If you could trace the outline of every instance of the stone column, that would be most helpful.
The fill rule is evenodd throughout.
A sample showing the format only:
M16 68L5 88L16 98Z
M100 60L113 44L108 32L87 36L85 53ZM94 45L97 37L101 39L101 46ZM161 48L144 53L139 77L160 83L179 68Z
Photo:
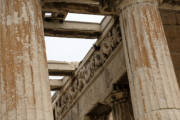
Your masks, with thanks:
M43 26L41 11L40 0L0 0L0 120L53 120L53 116L51 104L50 93L50 88L48 78L47 60L46 59L44 39Z
M114 101L112 104L113 119L114 120L134 120L133 110L132 109L132 105L130 99L128 100L129 99L126 99L122 100Z
M125 90L127 91L117 91L111 95L111 102L110 102L112 109L113 120L134 120L134 118L132 106L131 102L130 95L129 91Z
M180 120L180 89L179 89L172 62L169 51L167 42L158 8L156 0L125 0L121 4L120 23L122 34L128 73L130 87L132 100L134 114L135 116L135 120Z

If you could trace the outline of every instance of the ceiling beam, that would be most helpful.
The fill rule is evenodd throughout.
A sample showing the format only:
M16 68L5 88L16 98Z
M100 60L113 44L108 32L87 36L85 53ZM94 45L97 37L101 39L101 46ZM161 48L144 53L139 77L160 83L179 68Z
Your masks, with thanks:
M170 10L176 11L180 11L180 1L178 5L178 3L174 4L166 2L165 2L163 3L159 6L160 11L161 10L168 10L172 11Z
M63 3L61 2L68 3L75 3L88 4L99 4L99 0L42 0L42 3L57 2Z
M91 23L77 22L66 22L66 21L62 23L54 22L44 22L44 28L45 36L61 37L78 38L90 38L88 39L93 38L91 39L95 38L96 38L100 35L101 31L101 26L99 24L95 23Z
M78 65L78 63L72 63L62 62L52 61L48 61L48 67L49 75L52 76L71 76L74 72Z
M110 23L113 18L114 17L108 16L104 17L104 18L101 23L100 26L101 24L101 31L104 31L106 28Z
M50 81L50 87L52 91L60 90L64 85L65 83L66 82L62 79L57 79L59 80L53 79L48 80Z
M42 11L45 12L53 12L62 13L62 12L67 14L69 12L75 13L90 14L109 15L113 15L116 13L110 9L103 9L100 4L99 1L100 0L42 0ZM159 7L160 9L175 10L180 10L180 4L179 0L167 0L161 3Z
M87 0L89 1L83 0L66 0L68 1L62 0L56 0L48 1L46 0L46 1L42 3L42 11L45 12L60 12L60 11L75 13L89 14L104 15L111 15L112 13L112 11L107 9L105 10L101 9L101 8L99 4L100 3L95 0Z

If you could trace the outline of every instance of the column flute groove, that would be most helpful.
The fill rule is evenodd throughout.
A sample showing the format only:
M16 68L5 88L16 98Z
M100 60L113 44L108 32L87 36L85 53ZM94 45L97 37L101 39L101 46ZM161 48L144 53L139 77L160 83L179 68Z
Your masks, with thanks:
M38 0L0 0L0 62L0 119L3 120L53 120L53 115L52 111L50 91L50 87L48 79L48 70L46 57L42 17L40 1Z
M180 91L174 70L167 42L162 23L157 4L155 0L135 0L128 6L124 6L120 5L122 9L120 15L121 30L122 32L124 48L126 60L126 64L128 73L130 87L131 91L131 95L135 120L180 120Z

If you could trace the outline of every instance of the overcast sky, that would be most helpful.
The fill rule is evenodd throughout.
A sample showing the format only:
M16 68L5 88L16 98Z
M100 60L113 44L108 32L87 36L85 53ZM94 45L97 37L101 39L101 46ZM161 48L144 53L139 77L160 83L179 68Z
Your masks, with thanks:
M45 37L46 49L47 59L50 60L62 61L73 62L78 62L82 60L85 56L96 41L96 39L87 39L71 38L49 37ZM66 18L65 20L68 21L74 21L89 22L100 23L104 17L105 16L87 15L79 14L75 14L69 13ZM58 77L50 76L50 79L61 79L61 77ZM55 92L51 92L51 97L54 93Z
M66 61L68 62L77 61L81 61L92 46L95 42L97 40L93 39L86 39L68 38L61 38L49 37L45 37L46 44L46 48L47 58L49 60Z
M73 61L81 61L90 49L95 42L97 40L93 39L87 39L69 38L63 38L49 37L45 37L46 46L47 58L49 60L66 61L70 62ZM69 13L66 18L65 20L68 21L74 21L91 22L100 23L102 20L104 16L89 15L81 14L75 14Z

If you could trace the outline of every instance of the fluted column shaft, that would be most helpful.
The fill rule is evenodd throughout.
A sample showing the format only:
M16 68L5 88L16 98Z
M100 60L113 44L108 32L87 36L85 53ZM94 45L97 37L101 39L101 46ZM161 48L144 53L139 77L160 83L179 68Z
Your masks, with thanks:
M113 101L112 106L113 120L134 120L134 117L132 107L131 101L130 99L127 99L123 100L119 100Z
M169 51L167 42L158 8L156 2L147 1L143 3L143 0L136 0L140 2L133 2L132 4L128 4L128 6L124 6L120 14L120 20L123 39L123 43L125 52L129 81L134 114L135 116L135 120L180 120L180 90L178 85Z
M43 29L43 25L40 5L39 0L0 0L0 120L52 120L53 118L51 103L50 95L50 91L48 79L48 73L46 56L45 51L44 36Z

